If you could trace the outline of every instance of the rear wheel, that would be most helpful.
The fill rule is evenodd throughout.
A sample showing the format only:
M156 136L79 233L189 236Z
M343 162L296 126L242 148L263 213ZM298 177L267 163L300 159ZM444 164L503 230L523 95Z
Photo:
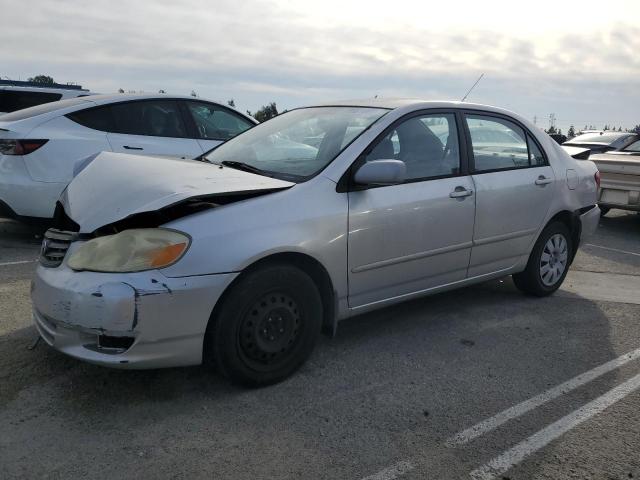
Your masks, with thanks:
M573 252L573 247L569 230L562 222L552 222L542 231L530 255L526 268L523 272L513 275L514 284L525 293L537 296L544 296L549 295L558 289L566 277Z
M210 322L206 340L208 344L205 350L210 357L207 361L215 363L219 371L233 382L251 386L268 385L282 380L290 375L302 365L312 352L320 333L322 321L322 304L319 292L312 279L300 269L285 265L272 265L248 273L235 284Z

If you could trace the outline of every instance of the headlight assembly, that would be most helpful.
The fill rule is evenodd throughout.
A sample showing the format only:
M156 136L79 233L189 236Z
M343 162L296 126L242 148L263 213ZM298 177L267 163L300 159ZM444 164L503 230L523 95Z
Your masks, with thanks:
M95 238L87 242L71 255L67 263L71 269L114 273L135 272L163 268L173 264L181 258L190 245L190 238L185 234L171 230L159 228L125 230L117 234Z

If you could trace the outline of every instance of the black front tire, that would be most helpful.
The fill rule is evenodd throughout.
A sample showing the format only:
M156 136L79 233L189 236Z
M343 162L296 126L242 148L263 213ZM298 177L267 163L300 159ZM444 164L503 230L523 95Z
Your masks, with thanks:
M282 381L293 373L307 360L314 348L321 331L323 312L321 297L317 287L308 274L293 266L277 264L265 266L244 274L225 296L210 321L205 340L205 363L214 364L218 371L235 383L252 387L264 386Z
M573 258L573 246L569 229L563 222L552 222L544 228L535 244L528 261L526 269L520 273L512 275L513 280L517 288L524 293L540 297L547 296L555 292L560 286L564 280L569 269L571 259ZM542 258L547 243L553 236L561 235L566 243L566 264L562 273L553 283L545 282L541 272L543 259Z

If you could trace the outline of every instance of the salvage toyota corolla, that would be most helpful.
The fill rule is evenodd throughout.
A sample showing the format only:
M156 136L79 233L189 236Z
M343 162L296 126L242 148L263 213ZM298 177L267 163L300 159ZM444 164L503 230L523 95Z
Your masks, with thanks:
M32 293L35 323L43 340L63 353L97 364L127 368L152 368L208 363L235 382L262 386L286 378L308 358L322 330L334 335L338 320L411 298L511 274L521 291L538 296L550 295L561 285L581 241L595 230L599 216L596 199L599 177L593 162L574 160L546 134L523 118L501 109L468 103L378 100L295 109L257 126L215 149L204 163L102 152L77 175L58 202L55 227L46 233Z

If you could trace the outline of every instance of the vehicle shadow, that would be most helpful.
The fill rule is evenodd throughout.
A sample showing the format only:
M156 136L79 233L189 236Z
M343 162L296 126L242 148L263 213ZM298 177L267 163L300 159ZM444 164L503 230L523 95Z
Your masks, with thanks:
M461 475L546 425L524 421L508 426L510 433L499 440L457 448L445 447L445 440L458 431L564 381L620 355L610 342L611 315L591 300L556 296L543 299L522 296L507 278L394 306L341 322L335 339L323 338L311 360L289 380L267 388L248 390L232 385L204 367L138 371L113 370L76 361L52 350L42 342L35 350L27 350L37 336L30 326L0 336L0 429L11 431L10 439L28 441L51 457L73 447L76 461L95 456L84 440L99 435L105 440L146 445L148 436L168 449L168 442L200 443L205 446L222 448L226 457L217 461L251 475L282 479L303 458L310 478L334 478L352 470L365 474L383 458L419 458L428 444L431 473L448 479L454 464ZM104 474L117 472L117 453L105 451L98 464ZM151 477L162 474L161 465L147 458L132 458ZM60 427L66 430L64 447L46 441ZM263 458L275 447L295 450L267 461ZM255 453L249 460L241 451L228 451L229 444L239 444ZM45 462L33 459L35 472L47 471ZM600 389L615 385L615 377L606 377ZM64 475L74 471L70 463L59 471ZM158 432L174 432L169 440ZM343 451L353 452L354 458L344 457ZM368 446L363 448L361 438L367 438Z

